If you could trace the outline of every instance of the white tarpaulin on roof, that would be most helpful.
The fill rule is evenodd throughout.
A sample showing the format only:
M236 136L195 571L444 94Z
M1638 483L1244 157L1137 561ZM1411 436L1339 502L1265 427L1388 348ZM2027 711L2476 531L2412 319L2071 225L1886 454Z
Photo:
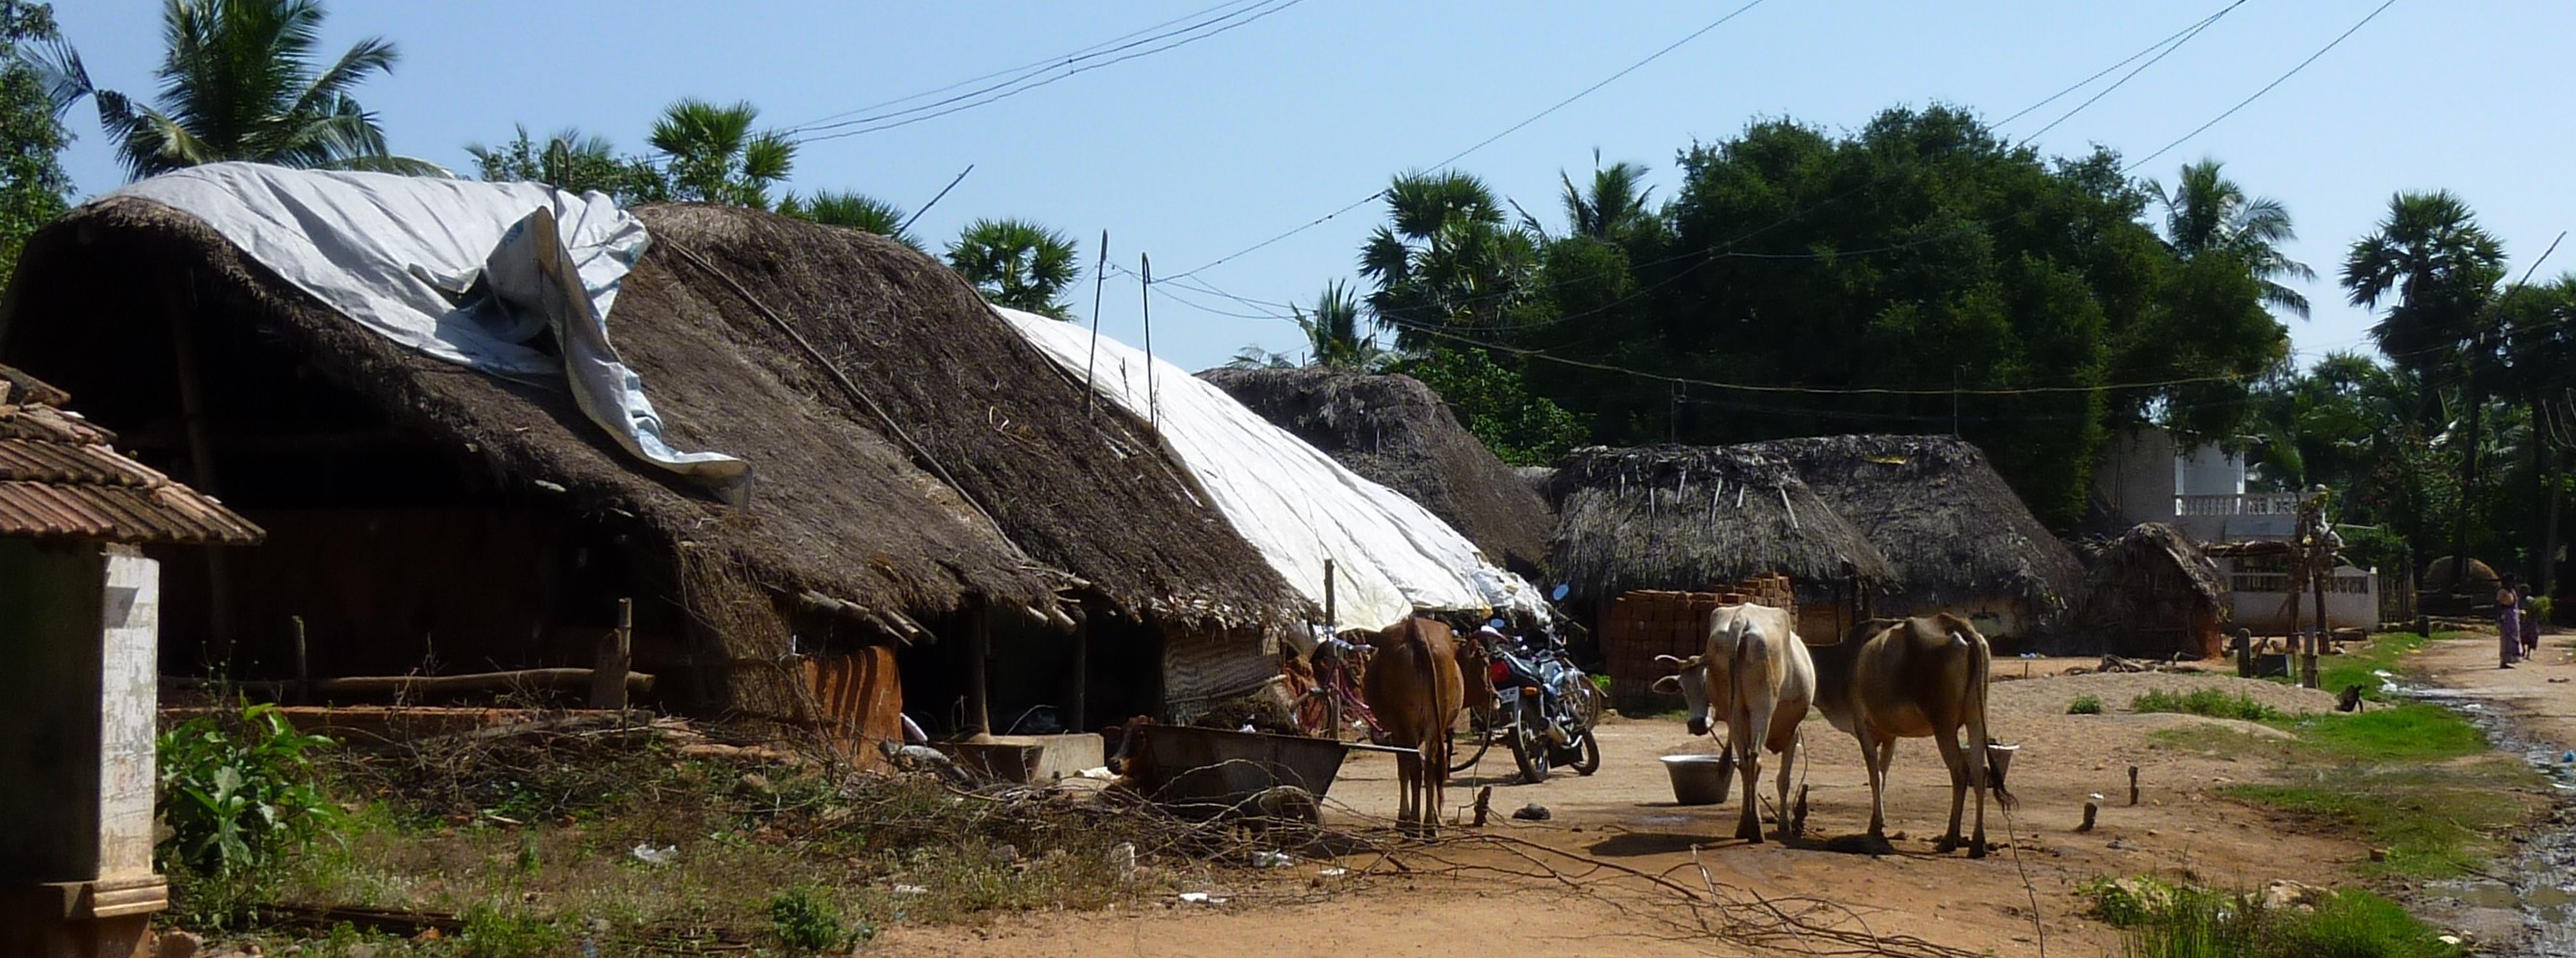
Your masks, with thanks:
M513 380L570 386L579 407L631 453L661 467L720 487L735 486L748 474L743 461L719 453L673 451L636 374L622 363L608 340L605 321L620 283L650 242L643 224L600 193L578 195L537 184L481 182L368 173L308 171L245 163L219 163L182 170L134 183L110 195L158 202L203 221L257 262L370 331L435 358ZM550 331L561 355L549 354L534 345Z
M1152 360L1152 398L1148 401L1148 360L1141 352L1110 338L1095 339L1077 324L995 307L1028 341L1080 382L1089 363L1096 393L1155 424L1163 440L1212 498L1217 509L1291 583L1322 607L1326 559L1335 563L1335 629L1375 629L1392 625L1419 609L1444 611L1494 608L1544 615L1541 597L1527 582L1487 561L1469 540L1414 501L1350 471L1333 458L1253 412L1219 389L1162 360Z

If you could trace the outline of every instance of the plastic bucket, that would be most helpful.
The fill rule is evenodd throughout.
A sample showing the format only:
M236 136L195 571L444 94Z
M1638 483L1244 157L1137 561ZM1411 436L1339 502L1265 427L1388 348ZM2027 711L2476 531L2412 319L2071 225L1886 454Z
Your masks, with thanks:
M1735 770L1730 755L1668 755L1660 757L1671 780L1676 803L1682 805L1709 805L1723 803L1727 799Z

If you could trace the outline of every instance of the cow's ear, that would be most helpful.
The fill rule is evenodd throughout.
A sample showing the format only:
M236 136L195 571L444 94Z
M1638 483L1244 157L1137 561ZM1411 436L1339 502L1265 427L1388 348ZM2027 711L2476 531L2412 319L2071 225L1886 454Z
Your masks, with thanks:
M1650 686L1652 691L1665 694L1678 694L1682 691L1678 675L1667 675L1657 678Z

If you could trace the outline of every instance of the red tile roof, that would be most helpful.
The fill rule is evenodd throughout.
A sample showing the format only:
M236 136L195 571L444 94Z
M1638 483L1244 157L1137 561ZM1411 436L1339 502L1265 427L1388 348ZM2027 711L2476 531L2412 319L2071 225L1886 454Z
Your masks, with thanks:
M113 450L111 434L58 407L69 398L63 392L0 364L0 536L79 539L137 543L210 544L253 544L265 537L262 529L217 502Z

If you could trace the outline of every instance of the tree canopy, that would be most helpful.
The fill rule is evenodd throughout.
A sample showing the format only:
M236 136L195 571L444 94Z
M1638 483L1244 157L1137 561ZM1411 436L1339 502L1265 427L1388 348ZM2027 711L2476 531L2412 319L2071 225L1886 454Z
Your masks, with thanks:
M30 61L30 53L60 42L49 5L21 0L0 0L0 279L13 275L15 262L28 236L65 210L71 183L60 163L60 153L70 140L39 72Z

